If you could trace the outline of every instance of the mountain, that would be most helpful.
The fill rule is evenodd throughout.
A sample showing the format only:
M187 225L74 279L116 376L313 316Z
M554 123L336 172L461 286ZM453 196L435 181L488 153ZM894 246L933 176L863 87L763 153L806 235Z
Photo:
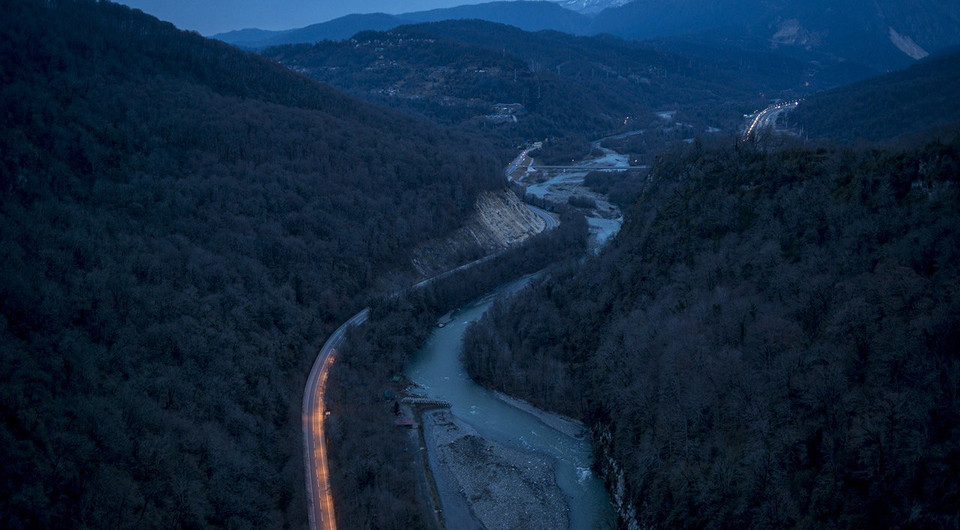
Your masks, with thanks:
M551 0L564 8L584 14L589 15L594 15L606 9L621 6L632 0Z
M284 31L277 31L265 30L254 28L248 28L219 34L213 37L217 39L240 47L249 48L254 44L288 32L290 30Z
M481 190L503 189L502 167L481 139L467 139L390 110L360 102L254 54L186 32L129 8L93 0L12 0L0 22L0 104L5 111L0 136L0 410L0 441L6 461L0 470L0 528L167 527L301 528L307 526L300 427L303 384L318 347L333 329L361 307L385 275L412 274L411 250L424 241L446 235L464 222ZM391 486L390 503L364 512L386 527L418 526L419 502L406 479L414 473L408 460L398 456L379 468L371 495ZM406 433L380 441L400 453Z
M938 0L855 0L839 3L828 0L721 0L709 3L696 0L635 0L629 3L618 0L565 0L558 2L533 1L496 2L396 15L377 14L349 16L300 29L283 31L243 30L213 36L223 41L248 48L259 49L273 45L345 39L362 30L385 31L404 24L473 18L512 25L528 31L553 30L580 35L609 34L631 39L693 37L712 46L732 46L751 51L772 51L822 66L835 65L850 72L868 69L875 74L902 68L925 56L960 44L960 4ZM595 15L592 19L582 13Z
M714 2L703 2L696 0L635 0L624 5L607 9L598 14L591 22L587 31L592 34L606 33L632 39L642 39L700 33L707 30L729 26L740 27L756 23L763 15L763 10L759 4L760 0L722 0Z
M587 33L609 33L623 37L640 39L688 34L709 34L714 41L734 43L750 49L770 49L802 56L812 53L835 61L855 61L880 72L901 68L926 55L960 43L960 4L935 0L855 0L839 3L826 0L722 0L718 2L701 2L693 0L637 0L623 6L605 10L597 15L588 28Z
M750 52L772 52L806 62L819 70L834 68L837 72L823 77L842 82L906 67L916 60L960 43L960 4L938 0L855 0L839 3L828 0L721 0L709 3L696 0L637 0L628 3L620 1L567 0L563 2L496 2L396 15L354 15L294 30L275 32L244 30L217 35L223 41L251 49L260 49L273 45L345 39L363 30L385 31L404 24L473 18L512 25L528 31L553 30L579 35L608 34L636 40L675 38L697 41L708 47L738 48ZM592 19L581 13L596 14Z
M745 52L735 49L706 53L699 57L607 36L579 37L557 32L526 32L513 27L473 19L403 26L386 32L364 32L347 41L283 46L265 49L262 53L299 72L335 86L355 96L377 102L485 136L502 139L501 144L512 146L527 139L553 137L580 138L581 145L604 134L631 129L681 127L687 132L670 131L666 136L682 139L707 130L720 129L730 132L739 127L743 113L762 105L770 97L796 97L809 91L807 74L817 73L808 64L768 52ZM678 111L674 119L665 121L653 111ZM520 106L503 111L510 103Z
M511 25L529 31L537 31L549 29L575 34L580 33L589 22L589 18L547 1L502 1L394 15L380 13L351 15L297 29L275 32L260 30L243 30L215 35L212 37L241 47L259 49L276 45L302 43L311 43L327 40L343 40L361 31L386 31L404 24L467 19L475 19Z
M526 31L554 30L574 34L580 33L585 25L589 22L589 18L559 6L550 1L505 1L463 6L399 15L406 21L416 23L450 20L476 19L496 23L510 25Z
M956 130L960 128L960 52L956 51L922 60L907 69L813 95L804 100L790 116L790 121L810 137L849 141L863 140L878 141L889 140L933 129L952 126Z
M823 68L766 50L752 51L737 47L706 42L676 40L664 41L648 40L637 42L604 35L590 36L575 36L552 32L531 33L480 23L452 21L431 26L418 26L417 30L449 40L511 54L524 59L542 70L553 70L570 79L585 82L599 78L598 71L607 72L603 77L615 84L628 79L643 86L658 76L660 67L681 72L692 79L677 82L707 83L715 94L742 90L775 92L805 89L804 76L822 72ZM669 99L682 99L684 88L684 84L644 90L649 94L660 94ZM631 91L626 84L618 92L631 92L637 89L636 83Z
M407 22L397 16L380 13L373 14L352 14L329 21L300 28L282 31L248 30L241 32L231 32L212 36L213 38L248 49L260 49L268 46L292 43L311 42L317 42L325 40L341 40L346 39L361 31L386 31Z

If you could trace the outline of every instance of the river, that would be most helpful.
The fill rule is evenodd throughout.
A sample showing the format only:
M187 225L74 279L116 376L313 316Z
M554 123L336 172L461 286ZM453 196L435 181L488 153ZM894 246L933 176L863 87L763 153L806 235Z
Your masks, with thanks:
M586 177L591 171L590 167L596 167L598 171L613 170L625 170L631 168L628 156L602 146L603 140L620 138L641 133L641 131L632 131L618 135L607 137L592 142L590 147L601 152L600 156L585 159L574 163L574 169L565 169L558 167L550 169L540 169L535 173L528 172L517 181L524 185L527 194L559 204L566 204L571 195L591 199L596 203L596 207L584 211L590 234L589 245L595 253L617 234L623 222L622 213L616 205L610 202L606 195L592 191L584 183Z
M609 497L600 479L594 476L590 469L592 460L589 436L574 437L548 426L536 416L506 403L489 390L479 386L470 379L460 358L463 335L468 325L482 316L497 298L516 291L530 282L528 278L504 286L453 314L453 320L434 332L413 359L406 372L408 378L422 387L424 395L452 402L452 413L488 440L540 454L553 461L557 484L563 491L570 509L571 528L577 530L611 527L614 517Z

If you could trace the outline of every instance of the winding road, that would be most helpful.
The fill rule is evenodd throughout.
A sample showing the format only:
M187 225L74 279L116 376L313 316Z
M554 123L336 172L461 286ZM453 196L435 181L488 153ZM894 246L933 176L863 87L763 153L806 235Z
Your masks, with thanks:
M334 361L337 349L341 346L350 327L363 324L369 316L369 308L365 308L339 327L329 338L320 350L307 380L303 400L303 412L302 421L303 429L309 516L309 525L311 529L336 530L336 522L330 484L330 479L324 434L324 422L326 411L324 401L324 396L329 369Z
M336 530L336 521L330 483L330 476L327 458L324 425L326 409L324 400L329 369L335 361L336 351L343 344L348 328L364 324L369 316L370 308L364 308L333 332L318 353L305 386L302 409L302 425L305 460L309 518L309 529L314 530ZM436 281L490 260L504 252L500 251L415 284L410 290L424 287ZM553 229L559 226L559 221L553 214L527 204L529 209L544 220L546 224L544 231Z
M780 114L791 111L797 108L799 100L779 103L770 106L756 114L754 118L746 129L742 137L742 141L747 141L753 135L757 135L762 130L775 126L776 121Z
M560 222L556 215L550 213L540 208L527 204L527 208L531 210L535 214L545 221L546 225L544 231L553 230L559 226Z

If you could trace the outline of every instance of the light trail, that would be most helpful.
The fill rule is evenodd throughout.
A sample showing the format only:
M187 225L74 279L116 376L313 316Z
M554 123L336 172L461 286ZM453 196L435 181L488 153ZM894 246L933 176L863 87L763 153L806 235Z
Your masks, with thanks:
M798 106L801 100L794 100L796 101L783 102L770 106L757 113L751 123L742 136L742 141L747 141L754 133L760 129L774 126L774 123L771 123L771 118L776 119L776 116L782 112L793 110Z
M310 530L336 530L336 522L326 447L324 424L326 415L325 398L326 385L330 367L334 362L336 351L344 341L347 329L365 322L369 314L369 308L365 308L339 327L329 338L320 351L307 380L304 395L302 416L308 501L309 526Z

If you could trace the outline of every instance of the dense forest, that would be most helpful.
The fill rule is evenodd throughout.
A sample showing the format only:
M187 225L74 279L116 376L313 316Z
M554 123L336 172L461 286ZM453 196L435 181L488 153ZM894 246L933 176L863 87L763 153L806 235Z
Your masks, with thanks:
M960 99L957 88L960 84L960 52L955 49L950 53L928 58L906 69L813 95L801 103L788 119L794 127L801 128L805 136L851 142L868 140L873 141L902 140L912 135L922 135L932 127L941 126L955 130L960 122Z
M409 252L417 243L452 231L471 210L478 191L503 186L499 161L474 153L488 148L431 126L354 100L258 56L187 33L128 8L93 0L15 0L7 3L0 24L0 189L0 443L5 455L0 477L0 526L5 528L302 527L306 518L300 424L302 385L318 347L333 328L362 306L379 277L409 271Z
M742 528L747 527L801 528L956 527L960 506L960 242L960 136L903 150L796 148L767 152L745 147L706 149L696 145L661 158L643 182L621 233L599 257L550 275L507 306L498 305L467 333L465 355L472 376L485 384L590 422L598 445L599 463L615 496L625 505L620 515L642 527Z

